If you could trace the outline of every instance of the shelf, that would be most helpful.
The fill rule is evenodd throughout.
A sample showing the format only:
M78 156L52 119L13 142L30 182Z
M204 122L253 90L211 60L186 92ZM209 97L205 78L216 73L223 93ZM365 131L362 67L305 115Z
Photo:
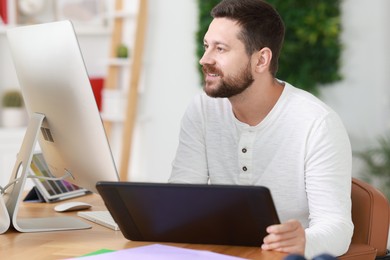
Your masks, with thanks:
M130 18L134 19L136 16L135 14L127 11L117 11L115 12L108 13L104 16L107 18L110 19L117 18L121 18L123 19L128 18L126 19Z
M112 59L108 59L108 64L114 66L130 66L130 63L129 58L110 58Z
M101 114L101 119L104 121L115 122L113 123L118 122L124 122L124 117L123 113L122 115L110 115L102 113Z
M1 26L0 24L0 34L6 34L6 31L11 28L15 27L15 25L6 25L2 24Z
M75 31L77 35L100 35L105 35L110 36L112 31L111 28L107 27L108 28L92 27L84 27L80 26L80 27L75 26Z
M101 28L99 27L85 27L79 26L81 27L75 27L75 31L78 36L98 36L103 35L110 36L112 32L112 28L108 27ZM0 25L0 35L4 34L5 35L7 30L14 27L21 26L27 26L24 24L20 24L22 25Z
M0 126L0 137L9 136L18 136L25 133L26 129L26 127L4 127Z
M0 142L1 144L0 151L9 149L10 146L15 146L19 147L22 141L26 131L26 127L0 127Z

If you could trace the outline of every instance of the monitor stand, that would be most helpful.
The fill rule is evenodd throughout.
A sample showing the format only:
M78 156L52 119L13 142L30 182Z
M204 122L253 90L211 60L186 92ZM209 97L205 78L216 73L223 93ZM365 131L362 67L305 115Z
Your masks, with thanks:
M0 234L2 234L6 232L9 229L10 225L10 219L7 208L6 207L3 196L1 194L0 197Z
M12 191L4 196L5 202L9 216L10 222L9 226L12 225L17 231L24 232L38 232L51 231L70 230L91 228L92 227L79 219L74 217L59 217L37 218L19 218L18 215L19 205L22 199L25 184L29 171L29 169L39 132L46 116L35 112L31 117L18 155L16 161L10 180L11 182L18 178L20 178L14 185L14 186L10 188ZM2 205L0 200L0 212ZM18 173L21 171L20 176Z

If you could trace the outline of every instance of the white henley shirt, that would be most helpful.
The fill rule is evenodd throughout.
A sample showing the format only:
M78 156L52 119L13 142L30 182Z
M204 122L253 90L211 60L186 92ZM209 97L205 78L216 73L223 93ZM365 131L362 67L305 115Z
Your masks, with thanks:
M255 126L250 126L237 120L234 115L229 100L225 98L211 98L204 94L197 96L187 110L182 120L178 149L173 164L170 182L181 183L197 183L255 185L267 186L270 190L281 222L291 219L298 219L305 228L306 236L305 256L309 258L322 253L327 253L338 256L346 252L349 246L353 231L353 225L351 217L351 149L349 139L343 124L336 113L316 97L285 82L283 93L273 108L262 122Z

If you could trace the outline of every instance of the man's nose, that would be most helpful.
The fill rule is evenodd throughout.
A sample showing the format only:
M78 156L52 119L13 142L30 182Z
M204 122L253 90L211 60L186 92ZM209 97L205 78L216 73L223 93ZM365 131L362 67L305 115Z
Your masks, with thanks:
M199 61L200 65L202 65L202 66L206 64L214 64L215 62L214 58L213 58L211 53L210 52L206 50L203 55Z

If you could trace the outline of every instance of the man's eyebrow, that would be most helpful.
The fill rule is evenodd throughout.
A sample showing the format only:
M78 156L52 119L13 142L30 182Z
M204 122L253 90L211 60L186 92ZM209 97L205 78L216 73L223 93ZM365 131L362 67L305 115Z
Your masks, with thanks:
M230 46L229 45L223 42L215 41L214 44L217 45L222 45L226 47Z
M211 44L216 45L222 45L226 47L229 47L229 45L223 42L217 41L212 41ZM207 42L208 41L204 39L203 42L205 44L210 44Z

